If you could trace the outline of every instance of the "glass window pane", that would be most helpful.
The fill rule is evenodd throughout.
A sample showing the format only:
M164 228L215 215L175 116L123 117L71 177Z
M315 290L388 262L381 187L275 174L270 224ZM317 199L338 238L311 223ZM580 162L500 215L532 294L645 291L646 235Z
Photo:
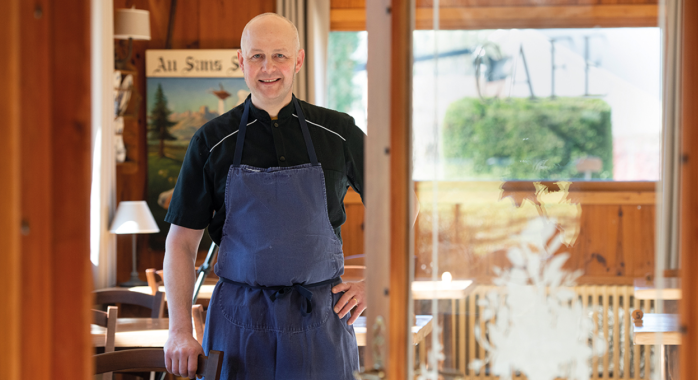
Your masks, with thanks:
M656 354L653 345L634 345L631 313L636 309L653 314L655 301L635 298L633 281L654 273L655 183L660 177L661 107L660 28L501 29L493 30L418 30L414 32L413 109L413 177L420 210L415 230L415 281L413 289L415 315L432 317L433 331L424 342L427 351L416 350L416 372L420 379L451 378L456 375L485 379L525 376L530 379L651 378Z
M366 133L367 117L367 77L366 73L367 51L367 32L331 32L329 37L328 46L328 108L349 114L355 119L356 124Z

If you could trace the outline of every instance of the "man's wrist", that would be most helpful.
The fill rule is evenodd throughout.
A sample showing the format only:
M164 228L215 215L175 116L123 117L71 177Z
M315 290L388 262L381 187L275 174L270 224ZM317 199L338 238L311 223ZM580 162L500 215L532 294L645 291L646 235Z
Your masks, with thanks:
M169 334L176 335L182 334L185 335L189 335L193 336L193 331L192 326L170 326L169 330Z

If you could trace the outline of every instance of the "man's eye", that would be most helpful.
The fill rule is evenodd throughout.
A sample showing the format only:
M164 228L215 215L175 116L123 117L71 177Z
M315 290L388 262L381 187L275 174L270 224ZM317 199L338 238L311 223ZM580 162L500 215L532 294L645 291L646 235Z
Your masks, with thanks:
M277 58L284 58L284 55L282 54L277 54Z
M259 58L262 56L260 54L256 54L252 56L252 58L256 58L254 59Z

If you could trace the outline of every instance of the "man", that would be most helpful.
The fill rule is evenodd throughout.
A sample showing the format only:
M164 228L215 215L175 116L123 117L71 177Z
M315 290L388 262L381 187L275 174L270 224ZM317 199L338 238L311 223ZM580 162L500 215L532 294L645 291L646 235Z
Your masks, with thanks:
M164 348L167 370L176 375L195 378L197 356L210 350L224 351L223 379L352 379L352 372L358 368L358 352L352 324L365 308L364 282L342 283L339 277L344 271L339 228L346 218L342 202L349 184L361 195L363 187L363 144L365 136L350 116L298 101L291 92L294 76L303 64L305 53L300 47L297 29L289 20L275 14L263 14L252 19L243 31L238 59L251 94L243 104L207 123L192 137L165 221L172 223L167 239L164 272L170 317L169 337ZM209 304L203 349L192 336L191 317L191 297L195 280L193 267L203 230L207 225L213 240L221 246L215 271L220 278Z

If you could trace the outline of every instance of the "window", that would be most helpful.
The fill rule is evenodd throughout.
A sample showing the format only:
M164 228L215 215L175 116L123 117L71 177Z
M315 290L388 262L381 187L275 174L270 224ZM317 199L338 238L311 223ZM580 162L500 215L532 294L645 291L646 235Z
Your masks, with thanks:
M414 76L413 123L414 180L433 179L433 159L440 160L438 179L449 180L575 180L654 181L659 179L661 114L660 68L660 28L527 29L414 31ZM359 126L366 131L366 50L367 32L331 32L329 42L329 106L353 116ZM439 125L440 133L434 134L434 119ZM440 152L438 158L432 154L438 145Z
M366 133L367 117L367 79L366 72L367 50L367 32L331 32L328 45L328 102L328 108L349 114L355 119L356 124Z

